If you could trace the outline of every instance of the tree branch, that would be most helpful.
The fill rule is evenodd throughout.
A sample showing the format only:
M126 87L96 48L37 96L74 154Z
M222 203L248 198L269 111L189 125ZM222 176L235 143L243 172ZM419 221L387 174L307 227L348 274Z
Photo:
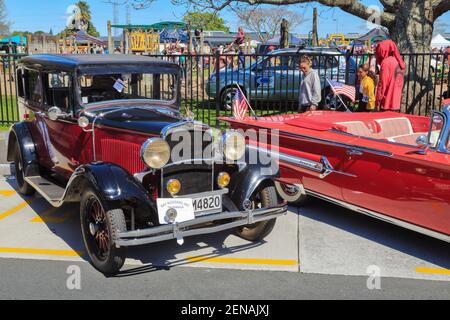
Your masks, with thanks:
M433 2L433 9L434 19L436 19L448 11L450 11L450 1L448 0L436 0L434 1Z
M373 18L373 11L372 11L358 0L171 0L174 2L179 2L186 1L194 4L200 7L212 9L216 11L220 11L233 3L245 3L251 5L265 4L278 6L295 4L316 2L329 7L336 7L341 9L346 12L366 20ZM388 8L393 10L384 11L380 13L380 24L387 27L394 23L396 10L394 6L399 0L381 0L386 4ZM442 0L447 1L449 0Z

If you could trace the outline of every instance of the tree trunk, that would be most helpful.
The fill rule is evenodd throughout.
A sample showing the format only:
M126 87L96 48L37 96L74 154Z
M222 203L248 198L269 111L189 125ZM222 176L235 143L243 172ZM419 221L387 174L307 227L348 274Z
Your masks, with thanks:
M430 112L433 106L437 106L438 101L430 93L433 87L433 83L430 66L430 55L410 55L416 53L421 54L430 52L430 47L433 31L434 16L431 6L431 0L415 0L413 1L404 1L400 3L394 24L389 29L391 38L397 44L399 51L403 54L406 65L405 76L405 85L402 98L402 111L424 115Z
M392 38L397 44L401 52L420 53L429 52L433 31L434 18L433 15L431 0L415 0L413 1L404 1L399 5L399 9L396 15L395 23L389 28L390 34Z
M312 38L312 46L318 46L318 17L317 8L314 8L313 13L313 21Z
M280 37L280 48L289 48L289 24L287 20L285 19L283 19L281 24Z

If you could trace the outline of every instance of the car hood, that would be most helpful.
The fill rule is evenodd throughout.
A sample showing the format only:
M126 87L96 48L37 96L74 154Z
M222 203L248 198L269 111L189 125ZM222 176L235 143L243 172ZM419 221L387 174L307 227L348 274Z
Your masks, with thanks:
M100 117L95 121L95 127L108 127L156 135L160 134L163 129L171 124L179 122L183 120L182 115L177 111L167 107L143 106L129 106L123 107L107 108L95 111L90 111L90 114L94 117L101 113L104 115Z

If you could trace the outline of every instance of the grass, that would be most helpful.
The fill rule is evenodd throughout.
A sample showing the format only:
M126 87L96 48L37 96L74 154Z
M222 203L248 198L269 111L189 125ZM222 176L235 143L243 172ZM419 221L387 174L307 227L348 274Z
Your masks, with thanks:
M7 131L12 123L18 121L20 117L19 116L17 108L17 101L15 96L2 96L0 100L0 131Z

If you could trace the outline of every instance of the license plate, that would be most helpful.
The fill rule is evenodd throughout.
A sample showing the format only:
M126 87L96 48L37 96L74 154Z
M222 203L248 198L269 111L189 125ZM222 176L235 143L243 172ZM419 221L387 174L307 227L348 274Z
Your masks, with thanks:
M211 196L208 196L199 198L195 198L192 200L193 202L194 211L196 215L196 216L200 214L212 213L221 212L222 210L222 195L215 195Z

